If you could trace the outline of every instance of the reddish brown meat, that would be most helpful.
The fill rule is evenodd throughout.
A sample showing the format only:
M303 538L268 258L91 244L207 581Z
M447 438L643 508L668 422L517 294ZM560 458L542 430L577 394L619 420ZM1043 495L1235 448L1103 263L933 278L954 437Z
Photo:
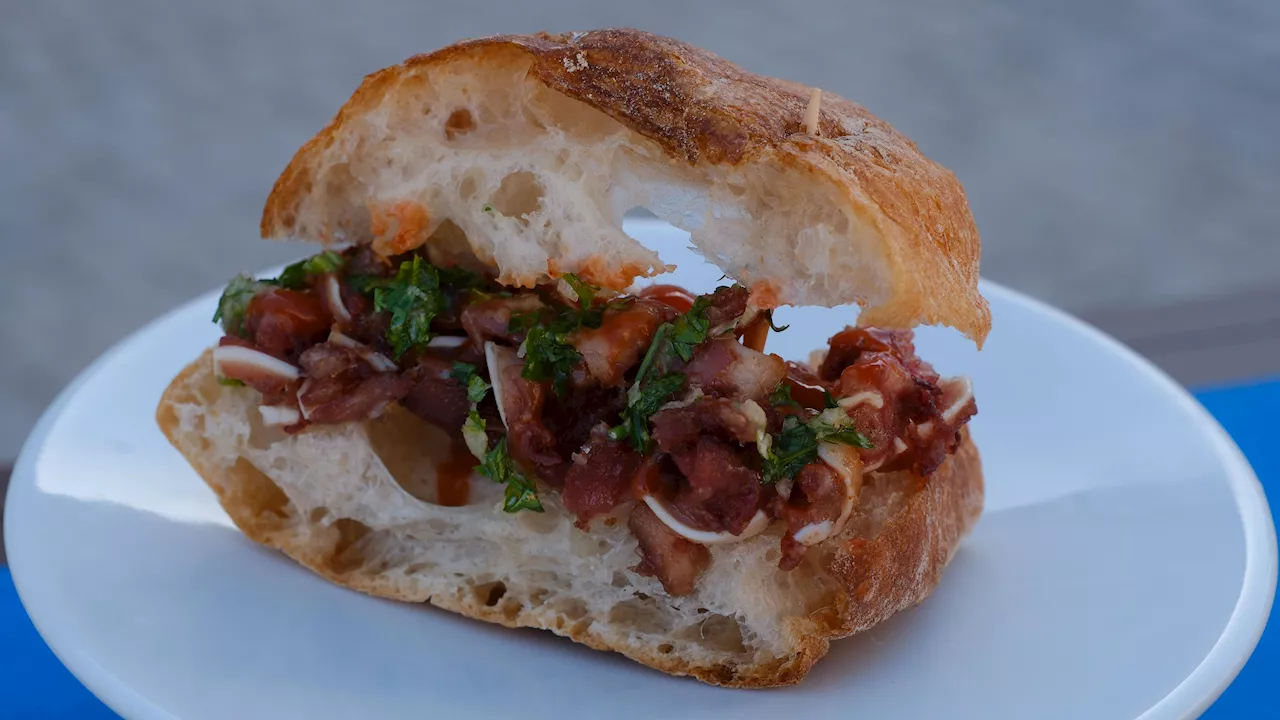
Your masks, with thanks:
M966 411L947 423L940 414L945 405L938 375L930 365L916 356L910 332L867 329L848 329L832 337L832 348L823 364L822 377L839 370L839 396L846 397L869 391L877 393L882 400L882 407L865 402L849 408L855 426L872 440L875 448L862 452L863 462L871 469L889 470L908 469L924 476L933 473L957 443L956 430L974 413ZM896 440L901 440L907 448L900 452Z
M616 425L626 402L625 392L621 389L612 389L589 385L576 387L561 398L552 393L546 395L542 415L543 423L556 439L556 450L559 456L566 459L583 447L594 428L603 423L610 426Z
M638 541L641 562L632 569L641 575L656 576L662 584L667 593L673 596L689 595L695 590L698 579L711 562L710 553L706 547L690 541L672 532L644 503L637 503L631 513L628 526Z
M791 398L804 407L819 410L825 409L827 405L827 397L836 383L824 381L806 365L789 361L785 364L788 372L784 381L790 387Z
M575 332L569 342L582 354L588 375L606 387L615 387L623 382L626 374L640 359L649 346L656 328L663 322L674 318L676 313L667 305L655 300L640 300L627 305L624 309L606 311L600 328L583 328Z
M838 381L844 369L858 361L863 353L886 353L897 359L915 376L929 383L938 383L939 377L932 367L916 355L914 345L914 333L909 330L888 330L876 328L859 328L849 327L829 339L830 348L818 372L819 377L827 381Z
M487 340L499 340L515 344L523 340L524 332L511 331L510 326L512 318L524 313L535 312L544 306L543 302L536 294L527 293L509 297L499 297L468 304L461 314L461 323L476 348L482 348Z
M741 403L723 398L703 397L689 405L660 411L651 416L652 435L661 450L670 453L681 451L693 445L703 436L712 436L745 444L753 444L756 439L756 425L751 422L741 409Z
M700 530L740 534L749 524L760 504L760 473L746 465L735 447L710 437L701 437L693 448L671 455L685 480L670 502L671 512L683 522Z
M301 354L300 363L307 377L299 391L298 400L306 418L311 424L330 424L361 420L380 414L386 406L403 398L413 384L408 378L392 373L377 373L353 349L326 342L314 346Z
M709 326L713 328L726 324L741 316L745 312L750 293L746 288L738 285L718 288L711 296L707 314Z
M328 334L332 324L332 318L320 299L310 292L273 288L257 294L248 304L245 314L244 327L258 349L279 358L292 361L313 344L323 341Z
M706 393L732 397L742 400L751 399L762 401L773 391L786 375L786 364L779 356L761 353L746 347L731 338L722 338L710 341L700 346L684 370L690 386L699 387Z
M563 460L556 451L556 439L544 424L542 414L548 391L547 384L527 380L522 377L523 363L515 358L515 351L509 348L500 348L502 358L496 371L498 375L491 380L495 383L501 383L503 402L502 412L506 422L510 452L513 459L537 472L541 468L559 465Z
M796 568L805 555L806 547L795 540L795 533L808 525L837 520L843 510L846 490L843 482L834 470L820 460L805 466L797 475L792 486L790 498L781 502L777 515L786 523L786 531L782 538L780 547L782 555L778 565L781 570L787 571Z
M466 388L451 376L453 361L433 355L424 355L419 357L416 364L404 374L413 385L402 401L403 405L420 418L450 432L457 432L462 426L471 407Z
M577 525L585 529L592 517L609 512L628 498L631 483L642 461L641 457L624 443L610 439L605 431L592 432L590 440L574 458L565 477L562 493L562 500L567 510L577 517Z

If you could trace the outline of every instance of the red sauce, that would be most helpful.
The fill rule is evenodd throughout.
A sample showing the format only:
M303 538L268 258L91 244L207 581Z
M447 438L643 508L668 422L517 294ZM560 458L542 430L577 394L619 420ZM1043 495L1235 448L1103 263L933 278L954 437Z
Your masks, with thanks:
M639 297L651 299L661 302L683 313L689 311L692 307L696 296L681 287L667 284L659 284L644 288L638 293Z
M804 407L821 410L826 407L826 396L827 388L819 378L807 369L792 362L788 362L785 382L790 386L792 398Z
M251 333L255 344L265 352L279 357L283 357L323 340L329 331L332 320L322 301L309 292L273 288L257 295L251 300L246 309L246 327Z
M477 462L463 442L454 441L449 457L437 465L437 480L436 503L443 506L459 506L466 505L469 499L470 477Z

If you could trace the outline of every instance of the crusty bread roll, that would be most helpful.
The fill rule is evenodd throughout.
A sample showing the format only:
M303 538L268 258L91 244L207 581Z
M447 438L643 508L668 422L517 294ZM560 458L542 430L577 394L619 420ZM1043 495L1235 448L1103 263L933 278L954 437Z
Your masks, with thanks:
M959 182L888 125L842 97L815 94L801 85L751 74L700 49L638 31L608 30L552 36L500 36L461 43L370 75L330 124L298 152L274 186L261 220L263 237L366 244L387 255L422 247L432 258L491 268L505 284L527 287L571 273L616 290L667 269L658 256L621 231L622 213L641 205L687 231L700 252L751 291L754 306L860 304L859 324L906 328L921 324L950 324L981 345L990 325L989 311L977 288L980 243ZM481 479L462 508L435 504L435 463L450 441L445 433L395 405L379 418L288 433L263 421L256 391L218 383L208 352L177 375L159 402L157 423L213 490L234 522L252 539L282 551L331 581L377 596L422 603L507 626L543 628L665 671L727 686L762 687L796 683L827 652L829 640L864 630L926 597L982 509L983 483L978 453L965 429L958 449L927 479L905 472L866 474L858 507L842 533L813 547L794 571L779 571L779 527L742 542L710 546L712 561L692 594L672 598L657 579L636 573L637 545L622 515L596 519L583 531L552 492L541 498L546 513L502 513L499 487ZM817 109L817 120L806 133L805 111Z
M701 49L631 29L554 35L499 36L460 43L370 75L324 130L300 149L274 186L260 223L263 237L363 243L404 250L436 236L435 243L469 250L499 271L501 282L524 286L568 272L616 290L665 268L658 256L621 230L622 213L640 205L690 233L694 247L731 277L751 289L757 306L861 304L861 324L908 328L923 324L949 324L981 344L990 326L989 308L977 289L980 242L963 190L953 174L925 157L911 141L858 105L832 94L821 95L816 138L802 128L812 90L791 82L755 75Z
M500 508L498 486L482 480L473 484L474 500L464 508L433 505L435 469L430 441L446 442L442 432L399 409L365 423L313 428L292 437L262 424L255 391L218 384L207 352L175 378L161 400L157 418L165 434L209 484L236 525L252 539L282 551L331 581L380 597L430 604L468 616L509 626L547 629L600 650L613 650L662 671L735 687L765 687L797 683L827 651L830 640L864 630L923 599L934 588L957 546L982 511L983 483L978 452L969 439L925 482L907 473L873 473L866 479L859 508L842 535L817 546L794 571L778 571L778 528L740 543L710 546L713 559L695 594L670 598L656 579L634 573L638 545L623 523L594 522L589 533L577 529L554 495L542 498L546 513L506 514Z

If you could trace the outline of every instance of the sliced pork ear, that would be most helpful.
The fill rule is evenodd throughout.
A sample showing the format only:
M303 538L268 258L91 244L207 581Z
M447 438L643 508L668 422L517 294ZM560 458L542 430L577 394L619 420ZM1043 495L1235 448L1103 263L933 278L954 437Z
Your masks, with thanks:
M639 574L657 577L667 593L673 596L689 595L696 589L697 581L711 562L710 553L706 547L685 539L670 529L643 503L637 503L632 510L627 526L637 539L641 562L632 569Z
M294 366L257 349L249 342L228 336L223 338L212 353L214 371L217 376L241 382L261 393L264 399L264 404L273 405L289 398L298 386L300 379L300 370Z
M317 424L330 424L362 420L380 415L390 403L397 402L407 394L413 385L411 380L395 373L377 372L355 348L328 342L324 342L313 346L302 354L299 361L307 377L297 392L298 404L304 418L309 422Z
M503 423L506 427L511 456L518 462L536 471L541 467L560 465L563 460L556 452L556 439L544 424L542 415L547 393L546 384L528 380L522 377L524 362L519 358L515 349L487 341L485 345L486 359L495 397Z
M758 352L746 347L731 338L719 338L710 341L699 347L685 370L690 386L699 387L706 393L726 396L741 400L764 400L786 376L786 364L779 356Z

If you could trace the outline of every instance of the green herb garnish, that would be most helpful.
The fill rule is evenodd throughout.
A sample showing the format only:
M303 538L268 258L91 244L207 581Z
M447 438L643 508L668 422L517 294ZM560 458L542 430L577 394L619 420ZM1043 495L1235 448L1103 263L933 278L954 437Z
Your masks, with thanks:
M524 365L521 377L538 382L550 381L557 396L563 396L574 367L581 361L581 354L565 340L565 333L552 331L543 326L536 326L529 330L524 343Z
M775 332L782 332L790 328L789 324L780 327L776 326L773 320L773 310L765 310L765 317L771 329Z
M441 289L440 276L437 268L423 261L419 255L410 260L402 262L396 277L374 287L374 306L376 311L389 311L391 315L387 338L397 359L411 348L425 348L431 338L430 324L434 317L448 306Z
M245 387L246 384L241 380L233 378L218 376L217 380L220 385L231 387Z
M657 328L638 370L633 384L628 390L628 404L622 414L623 422L609 431L612 438L626 441L643 454L649 452L651 445L651 437L648 427L649 417L658 410L670 396L685 387L685 375L667 371L668 363L678 358L686 362L692 359L695 349L710 337L710 325L707 311L711 304L708 296L699 296L688 311L669 323L664 323Z
M819 444L823 442L839 443L868 450L874 446L867 437L846 423L849 417L842 411L838 411L839 417L827 411L805 423L795 416L789 416L784 421L781 431L773 438L768 455L765 456L762 480L763 484L773 484L783 479L794 477L803 467L817 460Z
M617 440L625 440L640 452L647 454L651 447L652 439L649 427L649 418L660 409L669 396L683 389L687 377L682 373L670 372L651 380L643 385L633 385L628 394L628 404L621 413L622 423L610 429L610 438Z
M770 405L775 406L797 406L800 404L793 398L791 385L784 381L779 383L778 387L774 389L769 398Z
M331 251L326 251L319 254L292 264L284 269L276 282L282 287L293 290L305 289L308 279L312 276L333 272L341 268L345 261L341 254Z
M500 484L505 484L503 510L512 514L521 510L544 511L537 495L536 484L517 470L508 452L507 441L504 437L494 447L486 453L483 461L478 469L479 473Z
M467 417L461 429L464 441L471 453L482 462L487 458L487 422L479 415L478 406L492 386L476 372L476 367L469 363L455 362L450 371L450 376L466 388L468 400L471 404Z
M244 318L248 305L258 293L275 285L274 280L257 280L250 276L241 274L230 281L220 297L212 321L220 324L226 334L245 338Z

